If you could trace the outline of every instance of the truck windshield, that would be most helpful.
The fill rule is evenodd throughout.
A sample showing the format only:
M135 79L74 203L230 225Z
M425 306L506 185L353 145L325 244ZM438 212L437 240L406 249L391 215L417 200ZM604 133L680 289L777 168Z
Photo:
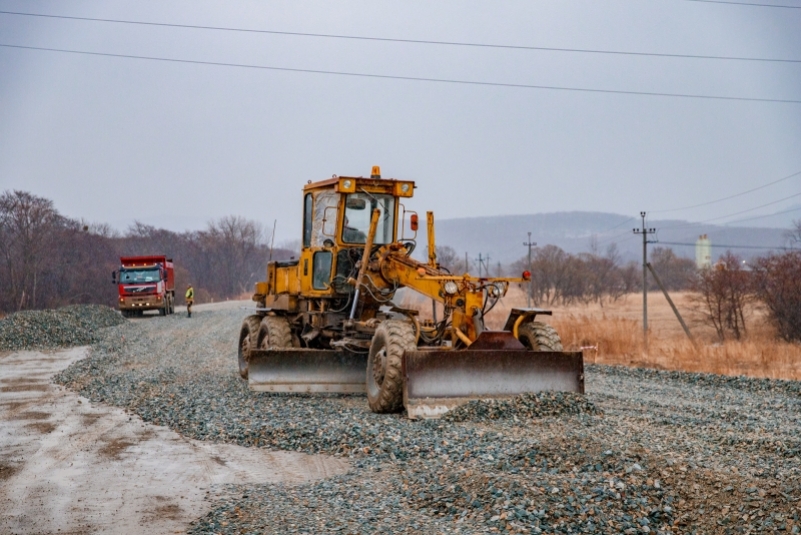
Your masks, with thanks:
M394 230L395 199L392 195L357 193L347 195L346 199L345 218L342 234L342 241L346 243L365 243L367 235L369 231L371 215L374 209L379 210L379 218L374 244L386 244L392 242Z
M158 268L151 268L149 269L121 269L120 272L119 282L122 284L127 284L146 283L159 282L160 278L160 272Z

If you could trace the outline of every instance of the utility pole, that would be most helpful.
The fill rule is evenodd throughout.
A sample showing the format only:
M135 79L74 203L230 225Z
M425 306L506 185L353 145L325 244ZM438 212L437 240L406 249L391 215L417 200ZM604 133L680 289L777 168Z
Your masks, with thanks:
M642 211L640 213L642 220L642 225L641 229L633 229L634 234L641 234L643 238L643 316L643 329L644 349L647 353L648 347L648 338L647 334L648 330L647 309L647 274L648 270L647 253L647 243L650 243L647 238L649 234L656 234L656 228L645 228L645 220L646 212Z
M469 252L465 252L465 256L464 265L465 267L464 272L466 275L469 271L468 254L468 253Z
M482 278L482 273L486 273L486 277L490 277L490 261L491 259L489 254L484 256L480 253L476 260L479 264L479 278Z
M528 266L527 268L530 274L532 271L532 247L537 245L537 243L531 241L531 232L528 232L528 238L527 242L524 242L523 245L528 247ZM527 307L530 308L532 299L532 281L530 277L528 284Z

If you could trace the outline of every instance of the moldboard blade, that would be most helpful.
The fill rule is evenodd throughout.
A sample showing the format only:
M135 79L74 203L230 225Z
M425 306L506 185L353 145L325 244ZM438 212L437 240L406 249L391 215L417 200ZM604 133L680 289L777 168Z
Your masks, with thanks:
M470 400L509 397L527 392L553 391L584 392L583 355L579 352L537 352L524 349L482 349L428 350L423 349L405 353L403 362L404 384L404 403L410 418L437 418L449 410Z
M256 391L305 393L364 393L366 389L365 383L366 379L367 355L333 350L315 350L292 348L280 348L282 349L254 350L250 353L248 378L249 389Z

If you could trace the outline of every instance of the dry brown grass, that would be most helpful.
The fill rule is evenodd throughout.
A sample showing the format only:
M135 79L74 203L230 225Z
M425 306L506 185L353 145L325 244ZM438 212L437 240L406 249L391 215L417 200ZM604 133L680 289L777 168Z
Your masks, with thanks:
M713 330L703 324L688 292L680 292L671 296L697 341L695 347L687 338L662 293L648 293L649 347L647 352L643 350L642 315L642 294L631 294L614 303L554 307L552 317L540 316L555 327L560 334L566 349L583 349L586 362L733 375L801 380L801 345L787 343L776 339L774 331L765 321L762 312L756 308L750 311L747 337L742 340L718 341ZM514 287L501 305L487 318L491 328L498 328L512 306L525 306L525 295Z

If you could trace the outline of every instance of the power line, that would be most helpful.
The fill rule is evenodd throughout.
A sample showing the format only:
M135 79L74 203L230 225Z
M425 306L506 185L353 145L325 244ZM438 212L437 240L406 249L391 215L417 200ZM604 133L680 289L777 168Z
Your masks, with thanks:
M318 33L298 32L228 27L154 22L45 14L10 11L0 11L0 14L33 17L122 24L159 27L221 31L262 34L367 41L449 46L500 49L612 55L692 59L757 62L786 63L801 63L801 59L765 58L692 54L656 53L628 51L571 48L516 45L454 41L424 40Z
M697 222L689 222L685 224L663 227L663 229L673 230L677 229L688 228L715 221L731 217L756 210L762 208L780 203L786 200L801 196L801 192L778 200L767 203L745 210ZM795 211L800 208L794 208L792 209L772 214L767 214L745 219L738 221L748 221L768 217L779 214Z
M734 223L740 223L742 222L765 218L801 210L801 206L778 212L771 214L762 215L739 220Z
M738 197L770 186L797 176L801 175L801 170L792 174L779 179L746 191L726 197L698 204L677 208L661 210L654 210L650 213L662 213L678 211L694 208L705 206Z
M630 221L635 219L635 217L631 217L607 229L600 231L599 234L602 234L610 231L613 230L622 226Z
M723 0L684 0L686 1L704 3L723 4L756 7L781 8L790 9L801 9L801 6L784 5L768 4L750 3L742 2L738 2Z
M789 199L801 196L801 192L797 194L791 195L778 200L767 203L748 209L726 215L702 221L701 223L704 223L724 219L741 214L753 211L762 208L783 202Z
M29 50L55 52L82 55L144 60L174 63L241 68L287 72L333 75L379 79L384 79L470 85L490 87L499 87L592 93L694 99L751 102L796 104L801 104L801 100L726 96L671 93L570 87L507 83L406 76L323 70L281 67L234 63L170 58L73 50L56 48L15 45L0 43L0 47Z

